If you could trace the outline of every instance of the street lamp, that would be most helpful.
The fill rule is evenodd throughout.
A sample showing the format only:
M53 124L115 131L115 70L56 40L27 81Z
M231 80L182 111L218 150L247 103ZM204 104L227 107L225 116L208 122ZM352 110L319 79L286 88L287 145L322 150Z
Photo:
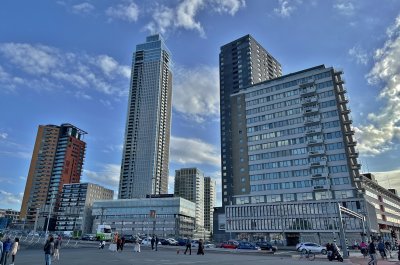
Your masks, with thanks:
M49 224L52 212L53 202L54 197L54 193L52 193L51 197L51 201L50 208L47 219L46 231L45 233L47 237L48 233Z

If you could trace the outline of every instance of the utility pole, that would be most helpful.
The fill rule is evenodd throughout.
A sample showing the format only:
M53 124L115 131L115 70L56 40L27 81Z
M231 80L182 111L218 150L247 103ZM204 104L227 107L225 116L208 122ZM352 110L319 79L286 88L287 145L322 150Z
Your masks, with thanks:
M46 232L45 231L46 236L48 235L48 231L50 219L51 217L53 204L54 194L52 193L51 197L51 201L50 208L47 219Z
M34 231L33 232L35 233L37 229L37 225L40 209L41 208L37 208L36 211L35 221L34 226Z

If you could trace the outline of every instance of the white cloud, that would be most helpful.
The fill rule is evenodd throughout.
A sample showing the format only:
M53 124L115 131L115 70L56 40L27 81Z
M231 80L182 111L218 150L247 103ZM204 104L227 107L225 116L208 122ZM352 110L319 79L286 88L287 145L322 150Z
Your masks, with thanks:
M204 121L206 117L219 117L219 75L218 68L206 66L199 66L192 69L188 69L180 67L174 69L175 76L173 94L173 106L175 110L190 118L192 118L196 121L200 122Z
M83 175L82 182L92 182L97 184L102 185L115 190L118 190L118 188L120 177L120 164L106 164L102 165L99 171L94 171L86 169L84 169Z
M396 169L394 170L382 172L372 172L372 174L374 174L376 178L376 179L380 185L386 188L388 188L397 189L399 193L400 191L400 169Z
M369 124L359 126L356 128L356 135L359 140L358 148L363 155L377 155L389 150L395 148L394 142L400 139L400 60L397 59L400 58L400 16L397 17L395 25L388 30L388 38L383 47L376 50L374 58L375 64L367 76L368 82L372 85L383 86L378 98L382 101L383 106L378 113L369 113L367 117Z
M213 7L216 12L223 13L228 13L233 16L234 15L242 8L243 8L247 5L246 4L244 0L214 0L213 2L212 0Z
M233 16L241 9L245 7L245 0L181 0L176 6L172 7L157 4L155 8L152 11L152 20L144 28L148 30L153 34L158 32L164 34L166 34L168 30L175 30L181 28L188 30L194 30L198 32L201 37L205 37L205 31L197 17L200 12L205 9L220 13L220 14L227 13Z
M349 0L340 0L336 2L333 7L341 14L347 16L351 16L353 15L355 11L355 7L351 1Z
M359 46L361 45L356 45L349 49L348 54L355 60L357 64L367 65L368 61L368 55L366 51Z
M217 147L210 144L204 142L198 139L183 138L177 137L172 136L170 146L170 162L186 165L194 165L205 164L220 167L220 155L219 151Z
M7 139L8 135L8 134L4 132L0 132L0 140L3 139L3 140Z
M95 7L92 4L85 2L82 3L73 5L72 8L73 12L76 13L89 13L94 10Z
M14 194L3 190L0 190L0 201L3 209L4 208L9 208L17 210L19 210L21 206L22 201L23 193Z
M23 43L0 43L0 59L8 60L9 64L14 73L24 74L24 79L6 73L4 69L0 66L0 84L8 85L13 90L17 87L23 84L27 87L31 87L42 90L47 89L49 90L58 88L62 89L65 85L70 89L77 88L79 92L73 93L78 97L82 97L87 99L91 98L88 91L93 90L109 95L125 96L128 90L127 81L130 76L130 67L125 65L121 65L114 59L107 55L92 56L85 53L77 53L65 52L55 48L39 44L35 45Z
M136 22L138 19L139 13L139 9L137 5L132 1L124 1L127 3L123 4L118 4L117 6L113 7L109 7L106 11L106 15L111 19L117 19L124 20L130 22Z
M279 0L279 3L280 7L278 8L274 8L274 12L279 16L284 18L286 17L290 17L293 12L295 11L296 7L292 4L294 4L293 0L292 2L288 0Z

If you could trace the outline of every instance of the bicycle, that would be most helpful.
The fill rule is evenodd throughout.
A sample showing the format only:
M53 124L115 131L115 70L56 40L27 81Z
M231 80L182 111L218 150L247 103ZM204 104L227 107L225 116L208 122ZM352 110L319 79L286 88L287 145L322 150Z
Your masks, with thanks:
M305 258L309 260L309 261L313 261L315 258L315 254L310 251L312 250L303 249L300 254L300 259Z

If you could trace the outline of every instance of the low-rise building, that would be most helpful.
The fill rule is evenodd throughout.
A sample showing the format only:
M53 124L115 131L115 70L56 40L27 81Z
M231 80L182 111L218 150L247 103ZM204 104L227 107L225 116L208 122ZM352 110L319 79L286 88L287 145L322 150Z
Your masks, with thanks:
M98 225L110 225L113 232L117 232L124 235L151 235L155 234L159 237L192 237L195 229L196 205L191 201L178 197L157 195L159 196L137 199L123 199L108 201L96 201L93 205L92 214L94 217L92 232L95 233Z

